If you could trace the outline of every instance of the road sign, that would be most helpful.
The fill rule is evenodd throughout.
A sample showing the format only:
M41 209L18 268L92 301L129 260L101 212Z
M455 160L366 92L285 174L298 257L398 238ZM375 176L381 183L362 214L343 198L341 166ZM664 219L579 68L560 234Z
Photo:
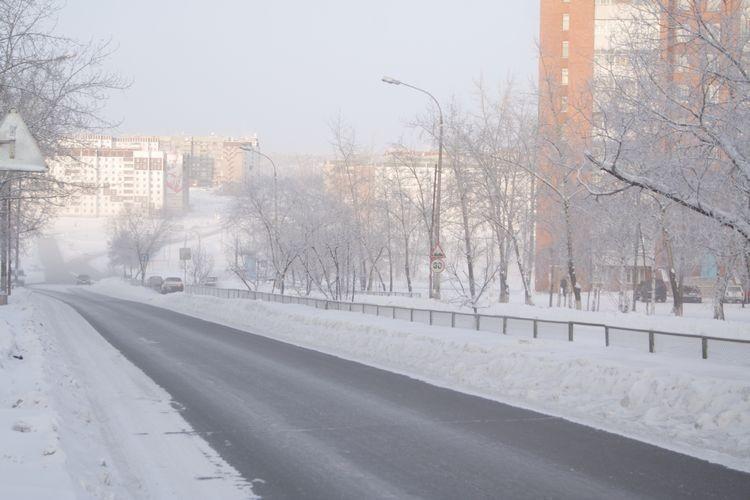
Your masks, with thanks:
M13 108L5 117L0 124L0 171L46 172L47 168L42 154L35 140L18 112Z
M433 259L430 264L432 272L436 273L440 273L444 271L445 267L445 261L442 259Z
M445 254L439 244L436 244L431 253L431 259L443 259L445 258Z
M188 248L184 247L179 249L179 254L180 260L184 261L191 260L191 248Z

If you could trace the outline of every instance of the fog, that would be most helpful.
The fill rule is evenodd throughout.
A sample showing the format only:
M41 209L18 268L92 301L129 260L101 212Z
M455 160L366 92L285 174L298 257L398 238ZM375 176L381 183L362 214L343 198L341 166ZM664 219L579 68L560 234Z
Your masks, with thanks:
M177 133L239 135L257 132L265 149L278 152L329 153L329 120L339 113L357 129L359 140L378 149L403 134L403 121L429 106L421 95L382 84L380 78L385 73L426 88L444 102L454 96L470 99L475 80L481 76L488 82L500 82L513 75L521 85L536 79L537 65L535 42L539 21L539 2L520 1L403 1L354 2L341 0L260 2L256 1L135 0L128 2L92 2L88 0L69 0L59 16L59 31L80 40L111 39L116 50L107 66L133 81L129 89L113 95L103 114L120 125L114 133L169 134Z

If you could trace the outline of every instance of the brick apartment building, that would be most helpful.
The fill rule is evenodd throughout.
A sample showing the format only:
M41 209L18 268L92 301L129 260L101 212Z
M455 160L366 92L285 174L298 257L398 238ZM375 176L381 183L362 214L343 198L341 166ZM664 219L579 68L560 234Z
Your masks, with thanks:
M584 163L583 153L590 144L593 103L591 91L592 83L603 76L599 74L603 66L596 62L617 57L612 41L627 19L633 17L633 11L641 1L629 0L541 0L540 18L539 97L538 115L541 133L559 137L581 157L571 158L572 162ZM557 202L551 197L540 192L537 202L537 217L535 259L535 288L540 291L549 289L551 283L556 284L565 273L560 248L564 234L560 227L546 221L555 219L554 212L560 210ZM704 19L710 23L715 17L718 30L730 32L734 29L746 29L750 12L750 0L664 0L673 14L679 16L689 16L691 8L699 9ZM668 23L660 23L661 49L667 57L689 60L690 56L689 44L682 40L679 32L667 27ZM582 268L578 268L578 277L584 291L590 286L591 276ZM555 166L543 162L538 166L550 179L556 179ZM629 276L643 276L644 269L629 269ZM718 26L718 18L729 19L732 26ZM678 85L690 85L675 73L674 80Z

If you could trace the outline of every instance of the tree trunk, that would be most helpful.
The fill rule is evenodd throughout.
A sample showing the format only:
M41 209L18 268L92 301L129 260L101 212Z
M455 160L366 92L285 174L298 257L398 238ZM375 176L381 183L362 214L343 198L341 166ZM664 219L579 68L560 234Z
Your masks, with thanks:
M575 268L573 242L571 217L570 212L570 206L568 200L565 200L563 204L564 217L565 219L567 242L566 241L567 253L567 264L570 284L575 300L575 307L578 311L582 309L581 293L580 286L577 281L576 266Z
M404 236L404 270L407 284L407 288L408 292L412 293L412 284L410 266L410 259L409 238L408 234Z
M713 318L717 320L725 320L725 314L723 306L724 298L728 284L728 272L720 272L717 277L715 286L714 303L714 313Z

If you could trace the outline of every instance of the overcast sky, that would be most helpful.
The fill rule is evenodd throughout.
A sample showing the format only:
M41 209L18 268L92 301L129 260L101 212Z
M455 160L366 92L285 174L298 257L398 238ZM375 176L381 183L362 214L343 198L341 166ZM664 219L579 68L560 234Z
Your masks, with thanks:
M258 133L263 148L268 151L325 153L330 151L328 121L339 113L355 128L360 142L379 148L403 135L404 120L427 108L426 97L406 88L386 85L380 82L381 75L389 75L428 89L444 102L454 95L469 101L474 81L482 74L486 82L499 83L512 73L523 84L536 78L537 64L535 45L539 23L538 0L140 0L68 0L59 19L59 31L83 40L112 38L118 47L110 67L134 82L130 88L113 96L105 111L107 117L122 121L119 133L166 134L181 133L238 135Z

